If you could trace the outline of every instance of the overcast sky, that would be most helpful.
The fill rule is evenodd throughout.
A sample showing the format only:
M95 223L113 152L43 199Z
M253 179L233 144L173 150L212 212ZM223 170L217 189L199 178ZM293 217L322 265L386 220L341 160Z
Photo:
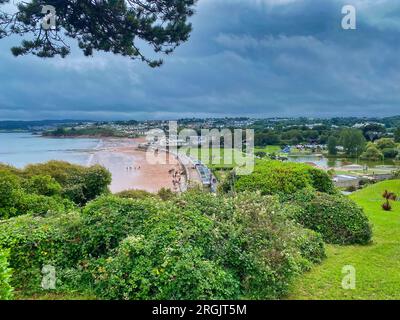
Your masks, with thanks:
M109 54L97 53L91 58L85 58L77 49L65 59L57 58L43 60L32 56L15 58L10 54L11 39L0 40L0 120L72 119L169 119L186 117L235 116L269 117L274 116L383 116L400 114L400 0L199 0L193 22L194 31L189 42L182 45L172 56L166 57L164 66L153 70L142 63ZM344 3L357 6L357 30L342 30L341 25L342 15L341 10Z

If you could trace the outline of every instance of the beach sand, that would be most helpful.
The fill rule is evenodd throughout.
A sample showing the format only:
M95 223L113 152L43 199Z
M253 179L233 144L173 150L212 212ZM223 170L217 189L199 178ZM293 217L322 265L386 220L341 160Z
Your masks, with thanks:
M165 153L154 154L151 158L143 151L137 149L139 143L145 142L143 139L110 139L103 139L90 158L88 165L100 164L109 170L112 175L112 183L110 187L111 192L116 193L127 190L144 190L150 192L157 192L163 188L167 188L177 192L178 190L174 188L171 170L180 170L180 164L176 158ZM154 157L168 159L167 164L152 164L157 159ZM149 163L148 159L152 160Z

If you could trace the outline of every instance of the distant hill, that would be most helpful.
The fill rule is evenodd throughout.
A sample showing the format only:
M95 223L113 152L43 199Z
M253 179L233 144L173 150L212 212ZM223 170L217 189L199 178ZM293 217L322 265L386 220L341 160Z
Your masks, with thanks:
M94 123L94 121L80 120L42 120L38 121L0 121L0 131L6 131L29 130L39 130L53 128L61 126L73 125L77 125L81 123Z

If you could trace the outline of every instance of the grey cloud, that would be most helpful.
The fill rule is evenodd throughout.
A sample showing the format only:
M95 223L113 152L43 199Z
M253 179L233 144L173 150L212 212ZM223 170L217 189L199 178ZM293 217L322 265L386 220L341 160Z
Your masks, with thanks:
M0 119L86 118L97 119L160 118L249 115L254 116L285 116L378 115L399 114L400 90L400 5L393 1L291 0L199 0L197 14L193 19L194 31L189 42L180 47L173 56L166 57L163 68L153 70L139 63L107 54L97 53L94 58L86 58L76 51L65 59L43 60L33 57L13 58L9 52L10 40L0 41ZM351 3L358 7L358 30L346 32L340 28L341 5Z

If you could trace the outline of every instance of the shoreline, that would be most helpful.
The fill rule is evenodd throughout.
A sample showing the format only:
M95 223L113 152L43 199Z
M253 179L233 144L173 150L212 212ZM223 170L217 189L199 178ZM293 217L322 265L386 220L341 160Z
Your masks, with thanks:
M182 168L181 164L177 158L162 151L159 155L164 156L168 159L167 164L153 164L148 162L146 151L138 150L138 145L146 140L143 138L112 138L105 138L101 139L102 146L97 150L93 150L88 161L88 165L102 165L110 171L112 175L112 182L110 186L111 193L116 193L128 190L141 190L156 193L163 188L166 188L176 192L180 191L179 185L173 182L175 174L181 177Z

